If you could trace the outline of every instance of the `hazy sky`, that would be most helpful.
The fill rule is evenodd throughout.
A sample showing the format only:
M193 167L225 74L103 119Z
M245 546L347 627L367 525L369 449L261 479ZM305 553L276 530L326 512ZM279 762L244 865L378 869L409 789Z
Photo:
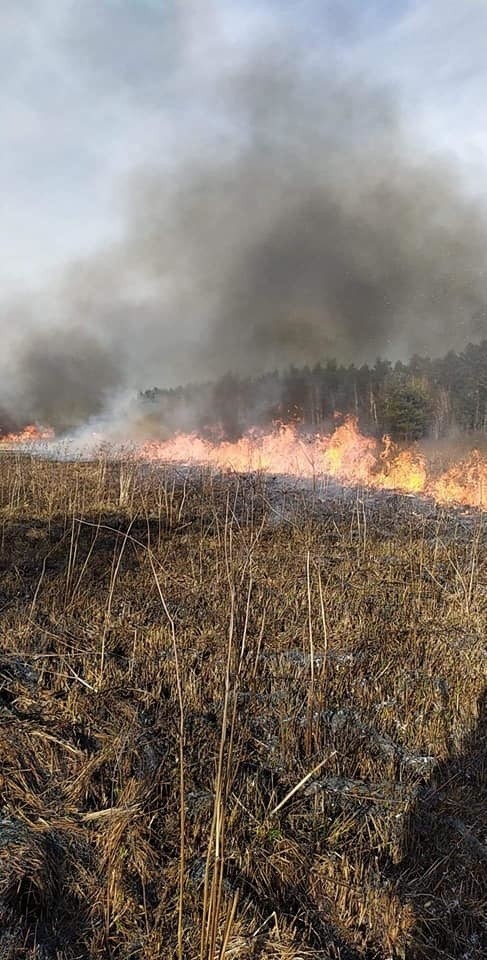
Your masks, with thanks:
M61 421L68 406L74 419L100 409L112 391L218 375L229 368L245 371L332 355L359 362L382 353L403 357L416 350L438 353L487 334L486 216L487 146L484 117L487 98L487 0L118 0L2 0L0 7L0 83L2 229L0 233L0 409Z
M233 69L257 40L280 38L286 19L295 35L307 38L310 55L324 59L339 58L362 68L369 78L398 84L403 118L435 147L457 154L466 174L480 191L487 178L487 136L485 132L487 0L331 0L266 0L81 0L2 0L0 7L0 109L2 136L0 167L2 226L0 233L0 282L4 293L45 281L51 271L73 256L93 249L119 233L124 203L124 178L133 168L171 163L178 153L235 133L219 127L219 108L225 71Z

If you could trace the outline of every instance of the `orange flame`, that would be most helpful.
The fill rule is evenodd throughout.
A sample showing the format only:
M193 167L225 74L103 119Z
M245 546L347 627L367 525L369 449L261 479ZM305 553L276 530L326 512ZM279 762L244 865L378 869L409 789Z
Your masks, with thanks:
M454 502L479 507L487 508L487 461L481 457L478 451L474 450L467 459L453 466L432 484L431 491L434 497L440 502Z
M294 426L282 426L269 433L260 434L253 430L234 443L226 442L213 443L194 434L180 434L167 441L153 441L142 444L136 454L142 459L184 464L204 464L220 469L241 472L260 470L270 473L312 478L319 476L330 476L345 484L367 486L378 489L431 496L440 503L454 503L478 507L487 507L487 460L474 451L466 461L459 462L439 476L433 474L424 455L416 447L400 450L386 435L381 443L360 433L356 419L350 416L329 436L318 435L310 439L302 438Z
M426 489L428 481L428 472L425 458L419 452L405 450L395 453L394 444L387 447L388 457L381 457L384 472L378 478L378 484L385 489L394 490L410 493L421 493ZM389 438L384 439L390 444Z
M267 433L252 430L235 442L207 440L195 434L180 434L164 441L149 441L140 443L131 451L139 460L191 465L205 465L218 470L241 472L261 471L270 474L307 478L330 477L345 485L359 485L376 489L428 496L443 504L459 504L487 509L487 458L474 450L467 459L457 462L443 473L433 469L417 445L400 450L387 435L380 441L359 432L356 418L348 417L329 435L302 436L294 425L282 425ZM55 434L51 429L29 424L21 432L7 434L0 438L0 446L30 445L52 440ZM107 446L115 455L120 448Z
M33 424L29 424L20 431L16 433L8 433L0 436L0 444L9 445L16 445L34 443L41 441L48 441L54 439L54 432L51 428L47 428Z

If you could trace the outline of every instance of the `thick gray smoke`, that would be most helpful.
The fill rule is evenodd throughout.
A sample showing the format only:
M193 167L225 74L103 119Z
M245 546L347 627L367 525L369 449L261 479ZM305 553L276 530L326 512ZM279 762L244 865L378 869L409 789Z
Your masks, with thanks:
M181 152L172 164L134 173L128 188L125 232L117 246L70 268L57 289L44 294L41 307L30 305L31 318L11 347L3 406L26 417L64 426L98 412L117 390L209 378L229 370L249 374L289 363L314 362L332 356L359 364L380 354L403 358L414 352L441 353L487 335L484 308L487 302L487 224L485 212L469 197L448 161L431 157L403 131L394 94L370 87L365 78L300 60L298 50L277 54L266 48L231 75L225 74L219 96L220 136Z

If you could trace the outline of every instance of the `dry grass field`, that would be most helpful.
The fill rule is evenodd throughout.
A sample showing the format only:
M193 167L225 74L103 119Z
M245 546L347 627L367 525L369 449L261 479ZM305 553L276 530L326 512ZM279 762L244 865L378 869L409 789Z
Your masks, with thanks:
M312 491L285 490L268 478L178 471L127 461L57 462L7 452L0 458L0 959L71 960L75 958L213 960L312 960L316 958L448 958L476 960L487 956L487 759L486 723L487 573L486 532L481 513L446 511L413 499L351 491L318 501Z

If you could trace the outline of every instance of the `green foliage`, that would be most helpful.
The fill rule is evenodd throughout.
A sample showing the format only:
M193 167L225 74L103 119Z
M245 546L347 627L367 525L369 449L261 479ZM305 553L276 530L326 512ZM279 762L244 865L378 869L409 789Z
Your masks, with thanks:
M234 439L250 427L270 428L274 421L294 421L314 430L330 429L335 414L358 416L361 428L379 435L387 430L399 439L416 439L432 428L437 437L456 427L466 431L487 431L487 339L478 344L470 344L460 353L450 352L438 360L415 355L407 363L398 361L395 365L379 357L373 366L340 365L332 358L318 358L314 366L274 371L252 378L237 377L229 374L215 383L195 384L170 390L154 388L141 395L141 402L157 405L157 414L168 429L197 429L204 432L208 425L219 425L227 439Z
M431 423L432 407L430 395L427 387L422 380L415 378L405 378L401 376L392 375L386 383L382 400L382 416L385 427L393 438L399 440L417 440L425 435Z

